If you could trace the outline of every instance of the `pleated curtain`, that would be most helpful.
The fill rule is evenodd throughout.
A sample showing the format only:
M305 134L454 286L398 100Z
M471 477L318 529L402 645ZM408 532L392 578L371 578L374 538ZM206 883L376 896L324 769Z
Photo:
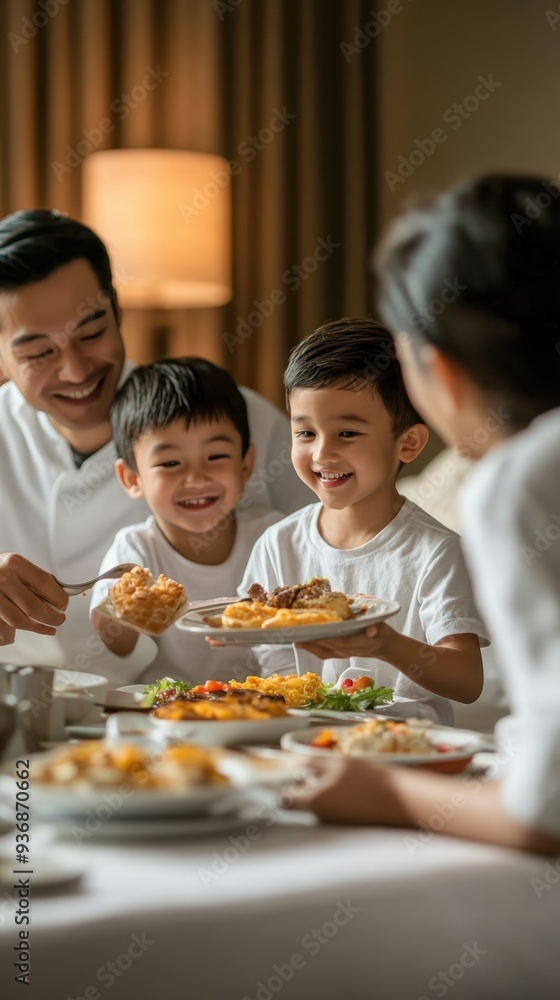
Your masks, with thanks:
M154 147L210 152L226 157L232 166L234 290L232 303L223 308L164 311L126 310L123 327L129 354L140 362L164 355L200 354L226 366L241 381L282 405L281 377L290 347L323 321L345 315L371 313L371 287L367 261L375 235L374 201L376 92L375 43L359 30L371 20L371 3L358 0L40 0L4 0L0 8L0 211L3 215L18 208L49 207L80 217L81 161L99 149Z

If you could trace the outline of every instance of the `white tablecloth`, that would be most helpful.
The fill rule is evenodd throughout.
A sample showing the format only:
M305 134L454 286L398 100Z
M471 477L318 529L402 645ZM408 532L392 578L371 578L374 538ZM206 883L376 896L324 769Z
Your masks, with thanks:
M421 1000L450 996L452 1000L545 1000L557 998L560 981L560 875L553 861L408 831L319 826L309 825L260 824L258 833L241 830L202 840L162 841L155 845L66 842L67 857L86 864L85 882L73 889L33 898L30 925L31 987L14 983L17 934L10 891L1 893L2 999L98 1000L110 991L110 1000L248 1000L269 1000L278 994L284 1000Z

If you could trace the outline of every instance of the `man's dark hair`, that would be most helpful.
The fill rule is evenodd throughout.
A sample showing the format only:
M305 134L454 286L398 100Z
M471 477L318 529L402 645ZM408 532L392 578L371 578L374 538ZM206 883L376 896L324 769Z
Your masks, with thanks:
M78 259L84 259L90 264L100 284L100 288L110 296L115 310L115 295L113 286L110 260L105 246L99 237L87 226L56 211L42 210L19 210L0 220L0 291L13 291L27 284L45 279L59 268Z
M511 427L522 427L540 413L560 405L560 187L536 176L491 175L463 182L396 219L382 239L374 262L379 282L379 312L392 331L410 333L413 347L427 342L457 361L478 387L504 405L511 415Z
M137 471L133 448L143 434L165 428L177 420L184 420L187 428L193 423L228 418L240 434L242 441L242 454L245 455L250 443L250 437L246 403L232 376L224 369L207 360L196 357L159 360L149 365L136 367L118 391L111 409L111 422L117 454L132 470Z
M392 419L393 434L399 435L414 424L423 422L407 396L392 336L384 326L369 318L353 318L349 317L323 324L291 351L284 377L284 383L288 408L291 394L296 389L319 389L328 387L357 390L367 387L378 395Z

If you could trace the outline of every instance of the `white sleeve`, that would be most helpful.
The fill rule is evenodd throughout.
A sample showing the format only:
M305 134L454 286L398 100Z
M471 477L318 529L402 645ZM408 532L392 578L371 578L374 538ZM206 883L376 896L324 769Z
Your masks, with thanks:
M558 611L560 600L560 510L555 463L542 467L536 461L532 476L510 455L508 465L498 464L492 477L478 476L468 495L469 506L465 506L464 542L478 600L490 628L496 653L502 668L514 717L499 723L497 739L509 761L502 785L503 802L507 811L523 825L560 835L560 632Z
M426 639L429 644L433 645L447 636L468 633L473 633L479 637L481 647L489 644L487 633L476 607L471 585L458 536L453 534L446 537L436 550L427 567L419 588L420 609L419 613Z

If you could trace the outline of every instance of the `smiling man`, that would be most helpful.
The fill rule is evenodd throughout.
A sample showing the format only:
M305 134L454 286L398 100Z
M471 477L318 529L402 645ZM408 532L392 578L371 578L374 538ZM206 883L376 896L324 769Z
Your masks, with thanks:
M56 663L104 672L105 651L88 623L88 602L77 598L70 604L51 574L70 583L95 576L101 559L117 531L142 516L137 504L121 490L114 474L115 453L108 414L117 389L134 367L126 360L120 328L121 313L112 281L110 262L104 244L88 227L55 211L17 211L0 222L0 371L9 382L0 388L0 553L0 627L0 643L10 644L4 654L4 661ZM310 498L293 472L289 458L289 425L281 413L251 390L243 388L256 455L255 472L247 488L247 501L291 512Z

